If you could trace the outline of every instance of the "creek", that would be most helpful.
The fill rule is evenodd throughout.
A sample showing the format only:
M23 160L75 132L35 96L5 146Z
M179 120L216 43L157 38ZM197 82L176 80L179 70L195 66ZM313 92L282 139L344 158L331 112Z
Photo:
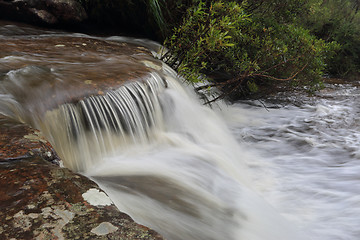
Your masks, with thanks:
M2 22L0 26L0 114L29 124L43 132L61 157L65 166L90 178L100 185L120 210L130 215L135 221L152 228L169 240L219 240L224 239L243 240L357 240L360 235L360 152L359 148L360 130L360 106L360 92L358 83L327 84L325 89L310 97L296 92L278 94L260 102L256 101L242 101L227 105L221 101L210 107L204 106L192 87L187 85L166 65L142 52L145 47L156 53L159 45L150 41L119 37L96 37L80 34L44 30ZM126 55L119 55L117 49L123 47L125 42L142 46ZM104 82L117 86L104 93ZM117 83L120 78L137 80ZM84 86L93 85L92 90Z

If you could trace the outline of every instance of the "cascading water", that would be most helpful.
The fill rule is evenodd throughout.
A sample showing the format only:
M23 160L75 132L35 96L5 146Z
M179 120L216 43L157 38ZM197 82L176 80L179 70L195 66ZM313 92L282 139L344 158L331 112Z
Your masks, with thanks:
M360 95L359 83L353 82L349 84L331 84L311 98L295 93L287 94L283 96L277 96L276 101L282 103L290 102L286 107L280 107L270 99L264 103L270 107L268 111L261 106L255 107L246 102L236 104L235 108L238 113L231 112L226 119L233 132L242 142L250 147L254 148L262 161L254 170L254 176L259 176L259 172L268 173L274 181L271 187L260 185L265 181L258 179L254 183L261 191L264 198L290 219L303 226L314 240L354 240L360 237L360 204L359 151L360 111L358 103ZM249 121L239 122L233 117L240 114L248 116Z
M0 70L0 113L29 123L42 130L52 143L66 166L93 179L104 189L120 210L126 212L138 222L154 229L170 240L190 239L279 240L313 239L318 240L357 240L360 217L358 178L355 173L359 165L353 161L359 159L358 142L358 109L352 106L360 94L356 87L352 89L353 99L339 100L335 97L324 103L314 103L305 98L303 105L266 111L263 107L252 106L253 102L210 108L202 105L190 87L184 86L173 71L158 61L136 55L129 60L118 59L111 53L101 53L94 63L94 54L85 59L74 59L70 51L71 59L61 57L61 65L52 57L25 54L20 60L18 56L0 56L0 63L6 63ZM104 67L108 70L117 71L113 64L127 64L134 59L137 69L145 65L151 69L140 81L128 82L105 93L93 94L64 103L57 97L70 90L62 84L71 74L76 66L78 70ZM346 124L339 128L334 122L343 119ZM347 114L337 116L331 107L337 107L337 111ZM88 82L82 72L77 76ZM117 41L121 39L114 37L106 40ZM81 41L91 37L81 35ZM45 37L56 35L47 32ZM43 88L52 90L45 94ZM18 61L27 62L25 66ZM346 126L351 129L342 131ZM346 142L345 146L338 142Z
M165 70L162 74L153 72L146 81L141 83L137 82L122 86L118 90L109 92L105 95L87 98L75 104L66 104L48 113L42 123L41 128L50 138L63 158L66 166L92 178L108 193L120 210L129 214L137 221L153 228L169 239L273 239L301 239L296 230L251 190L251 183L247 181L247 173L241 159L251 157L247 150L241 148L230 134L224 124L214 112L203 106L181 86L174 73L167 75L171 70L164 65Z
M164 91L166 82L156 73L151 73L149 79L143 82L136 82L125 85L114 91L109 91L105 95L93 96L83 99L76 103L65 104L54 110L47 112L40 125L44 133L48 135L66 161L66 166L76 171L84 171L93 165L95 161L101 159L104 154L111 153L118 149L128 145L137 144L142 144L149 141L151 129L157 129L162 121L161 110L157 95L162 91Z

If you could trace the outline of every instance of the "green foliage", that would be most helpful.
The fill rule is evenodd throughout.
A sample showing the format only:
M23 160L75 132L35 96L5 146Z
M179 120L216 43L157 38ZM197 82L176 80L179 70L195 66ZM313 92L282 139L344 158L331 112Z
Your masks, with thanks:
M198 81L200 73L205 72L213 72L221 68L231 69L227 65L229 59L227 55L229 49L234 47L234 42L230 33L235 29L235 24L240 24L243 22L249 21L248 17L240 6L234 3L224 5L224 2L217 2L208 8L204 2L200 2L197 6L190 8L186 17L183 22L179 27L174 29L174 33L170 38L165 41L165 46L169 47L172 56L166 55L167 61L170 65L174 67L180 72L189 80L194 82Z
M329 0L325 1L319 0L313 0L311 5L309 14L303 23L316 36L323 39L328 42L335 41L340 44L340 49L338 53L330 63L328 69L331 74L344 76L351 74L357 74L360 70L360 11L359 13L360 2L356 0Z
M271 19L277 23L294 23L297 18L301 18L308 12L309 4L309 0L246 0L246 11L253 13L255 15L268 20ZM239 2L244 2L243 0Z
M247 83L247 86L250 91L251 92L255 93L256 92L259 90L257 85L254 81L250 81L250 79Z
M321 85L319 81L324 74L339 75L346 75L360 73L360 0L193 0L78 0L85 8L92 22L130 31L161 41L166 38L164 46L170 51L162 58L192 83L200 79L209 81L211 86L217 86L226 95L237 93L243 94L255 92L267 87L274 87L280 82L288 82L292 85L308 84L312 90Z
M317 85L318 81L322 75L327 61L339 46L335 42L329 43L318 39L307 30L295 24L289 23L284 23L285 17L280 17L281 21L271 16L267 18L257 5L257 10L262 16L245 12L252 6L248 1L241 4L234 2L211 1L206 2L200 1L197 5L189 9L180 26L174 29L174 34L164 42L169 51L163 58L188 80L194 82L199 81L199 76L204 76L227 95L257 91L260 85L267 84L273 84L278 81L301 81ZM284 16L288 16L289 12L284 10Z

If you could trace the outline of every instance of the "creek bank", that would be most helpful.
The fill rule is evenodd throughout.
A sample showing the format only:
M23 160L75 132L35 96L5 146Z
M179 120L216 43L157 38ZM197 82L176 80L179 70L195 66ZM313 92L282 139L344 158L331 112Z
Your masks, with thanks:
M305 97L310 97L318 94L329 89L333 85L349 84L355 86L359 85L358 78L346 78L326 77L321 78L321 84L322 86L315 90L308 86L297 86L289 84L289 82L280 82L279 84L270 87L269 85L259 86L259 90L250 94L246 96L240 96L236 95L232 97L234 98L228 97L231 102L251 100L260 100L260 101L272 99L282 95L287 96L295 96L295 94L298 98ZM279 103L281 105L287 103L286 99L281 99L285 101L281 104L281 100Z
M111 201L94 182L81 175L59 166L60 161L50 143L42 136L40 132L26 125L1 117L0 122L0 183L1 187L0 192L0 239L7 239L130 239L164 239L153 230L136 223L127 215L119 211Z

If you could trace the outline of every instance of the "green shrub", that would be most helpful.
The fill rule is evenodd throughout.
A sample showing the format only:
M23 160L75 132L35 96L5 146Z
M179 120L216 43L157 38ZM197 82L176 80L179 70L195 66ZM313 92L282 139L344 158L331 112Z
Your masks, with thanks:
M169 52L163 57L167 62L189 80L195 82L199 80L198 77L201 73L206 73L209 75L219 69L225 69L231 72L232 66L227 65L235 63L229 54L229 49L233 49L235 45L230 32L234 30L236 24L249 21L248 17L240 6L236 4L225 4L221 2L217 2L208 8L204 2L200 2L197 6L190 8L181 25L174 29L174 34L165 41L165 46L169 48Z
M280 81L298 81L298 83L317 84L326 66L326 62L338 47L337 43L328 43L315 37L307 30L294 24L287 24L272 18L261 18L254 14L248 14L245 10L249 8L248 3L214 1L208 4L200 0L199 4L189 9L180 26L174 29L174 34L164 42L169 51L163 59L172 66L189 81L194 82L204 78L210 82L210 86L218 86L223 92L222 97L240 93L242 95L258 90L258 85L265 84L269 87L276 85Z
M360 69L360 2L353 0L329 0L325 1L319 0L313 1L310 7L310 12L303 23L312 33L318 37L323 39L328 42L335 41L340 44L340 48L337 54L329 64L328 71L333 75L347 76L359 73Z

